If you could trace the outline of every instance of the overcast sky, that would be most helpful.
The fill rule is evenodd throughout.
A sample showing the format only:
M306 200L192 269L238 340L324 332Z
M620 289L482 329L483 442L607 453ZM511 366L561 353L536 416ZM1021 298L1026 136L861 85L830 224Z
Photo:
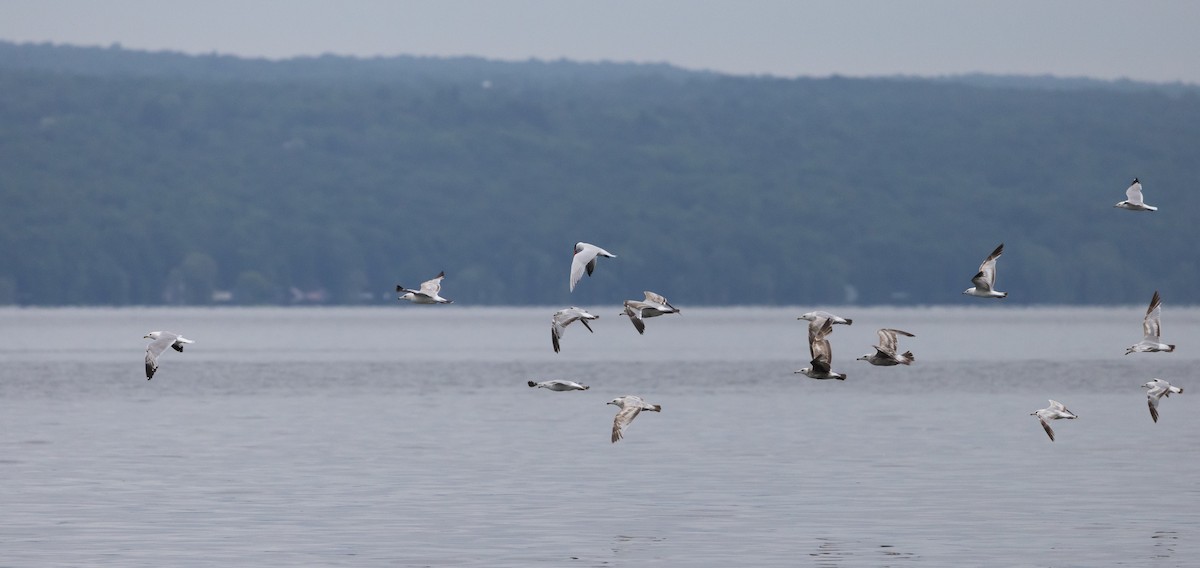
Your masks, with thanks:
M1023 0L837 1L738 0L734 1L672 0L341 1L291 0L0 0L0 40L106 46L117 42L127 48L279 58L327 53L364 56L385 55L479 56L501 60L566 59L582 61L665 62L688 68L732 73L788 76L938 75L977 72L1001 74L1043 74L1200 83L1200 1Z

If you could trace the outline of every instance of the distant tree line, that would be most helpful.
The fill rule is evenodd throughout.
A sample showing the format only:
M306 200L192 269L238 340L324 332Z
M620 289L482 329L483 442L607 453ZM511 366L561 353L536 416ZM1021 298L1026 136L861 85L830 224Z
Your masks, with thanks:
M968 302L960 295L985 255L1004 241L998 284L1012 303L1142 304L1158 288L1167 303L1197 303L1200 160L1200 94L1192 88L1075 82L1062 89L1005 80L783 79L693 73L665 66L397 58L311 58L279 62L94 48L0 43L0 303L31 305L374 303L393 301L396 283L414 286L445 269L444 295L459 304L591 304L639 297L644 288L664 293L677 305L770 304L935 304ZM566 292L572 245L582 239L618 254L573 294ZM1135 175L1158 212L1140 214L1111 208Z

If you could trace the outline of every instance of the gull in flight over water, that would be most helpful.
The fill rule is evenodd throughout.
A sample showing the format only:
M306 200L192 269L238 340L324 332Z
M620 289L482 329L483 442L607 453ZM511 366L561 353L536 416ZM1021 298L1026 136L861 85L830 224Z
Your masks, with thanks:
M631 300L625 300L623 314L617 314L627 316L630 320L639 334L643 334L645 327L644 319L669 314L677 314L681 311L671 305L664 296L650 291L644 291L645 301Z
M1161 312L1161 299L1157 289L1153 295L1145 316L1143 323L1144 336L1143 340L1127 348L1126 355L1136 352L1174 352L1175 345L1160 342L1161 328L1160 322Z
M589 386L579 384L573 381L556 379L539 382L529 381L527 383L530 388L544 388L553 391L589 390Z
M794 372L798 374L803 374L813 379L824 380L830 379L845 380L846 375L833 372L831 368L832 354L830 344L826 337L833 332L833 320L828 318L819 318L809 323L809 342L812 359L810 366Z
M878 330L879 343L875 348L875 353L864 355L857 359L866 361L873 365L880 366L909 365L916 359L909 350L899 355L897 334L910 337L916 336L903 330L885 328Z
M398 300L407 300L413 303L420 304L448 304L453 302L451 300L440 297L441 282L445 275L443 270L434 278L422 283L419 290L413 290L405 288L401 285L396 285L396 291L399 295Z
M812 322L814 322L819 319L829 319L834 324L852 325L853 320L848 318L844 318L825 311L813 311L804 314L796 319L801 320L806 320Z
M633 395L627 395L610 400L607 404L618 406L620 410L615 416L612 429L611 442L614 443L624 437L624 432L642 410L661 412L661 405L647 403L641 397Z
M1066 408L1062 403L1054 400L1049 400L1050 406L1033 412L1030 414L1037 416L1041 424L1052 442L1055 440L1055 435L1047 420L1070 419L1074 419L1078 417Z
M1113 206L1119 208L1136 211L1157 211L1157 207L1151 206L1144 203L1141 183L1136 177L1126 191L1127 200L1119 202Z
M596 261L598 256L602 256L611 258L615 258L616 256L601 248L591 244L583 242L577 242L575 245L570 277L570 291L573 291L574 288L584 275L585 271L588 276L591 276L596 266Z
M1158 412L1157 408L1161 398L1165 396L1169 397L1172 394L1179 394L1183 392L1182 388L1171 385L1169 382L1156 378L1142 385L1142 387L1148 389L1147 394L1148 405L1151 416L1155 424L1158 420Z
M145 371L147 380L151 380L158 368L157 359L169 346L179 352L183 352L184 346L186 344L194 343L194 341L183 337L176 333L164 331L153 331L146 334L144 338L153 339L146 349L145 362Z
M598 319L599 316L591 314L580 308L572 306L555 312L552 317L552 344L553 348L556 353L560 351L560 345L559 341L565 331L566 326L576 321L580 321L589 331L594 333L587 322L589 320Z
M1008 296L1007 292L1001 292L994 290L994 284L996 276L996 262L1003 252L1004 246L1002 242L984 261L979 268L979 272L973 277L972 282L976 285L964 291L963 294L979 297L994 298L1004 298Z

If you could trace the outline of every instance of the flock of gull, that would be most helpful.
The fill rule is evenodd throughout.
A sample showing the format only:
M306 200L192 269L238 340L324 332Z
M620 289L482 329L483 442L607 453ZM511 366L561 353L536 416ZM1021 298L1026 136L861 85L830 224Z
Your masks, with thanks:
M812 311L796 318L808 321L808 341L811 358L809 366L794 372L818 380L845 380L847 375L833 371L833 356L829 338L836 325L851 325L854 320L823 311ZM899 352L898 336L913 338L914 334L898 329L884 328L878 330L879 341L872 352L856 359L878 366L910 365L916 360L911 351ZM1161 297L1155 290L1143 320L1143 339L1127 348L1126 353L1173 352L1176 345L1161 342ZM681 312L662 295L646 290L644 300L625 300L622 314L628 318L639 334L645 333L645 319ZM971 281L974 285L962 293L974 297L1003 299L1009 294L995 289L997 262L1005 249L1002 242L984 260ZM611 439L613 443L623 438L625 431L642 410L661 412L661 406L649 403L637 395L623 395L606 403L619 407L612 426ZM153 331L143 336L153 341L146 347L145 370L147 380L152 379L158 368L158 358L169 347L181 353L192 341L175 332ZM614 254L592 244L581 242L575 244L568 287L572 292L585 274L591 277L599 257L616 258ZM561 352L561 341L568 326L577 321L592 333L589 322L600 317L578 307L572 306L555 312L551 319L551 342L554 352ZM453 301L440 296L444 271L413 290L397 284L398 299L417 304L449 304ZM1159 419L1158 408L1161 398L1184 392L1182 388L1156 378L1142 385L1146 389L1149 411L1154 423ZM1033 412L1052 442L1056 438L1049 421L1063 419L1077 419L1076 415L1058 401L1050 400L1050 406ZM1156 211L1157 207L1144 204L1140 182L1136 177L1126 191L1127 198L1113 207L1136 211ZM589 390L589 386L566 380L549 380L540 382L528 381L528 387L560 392Z

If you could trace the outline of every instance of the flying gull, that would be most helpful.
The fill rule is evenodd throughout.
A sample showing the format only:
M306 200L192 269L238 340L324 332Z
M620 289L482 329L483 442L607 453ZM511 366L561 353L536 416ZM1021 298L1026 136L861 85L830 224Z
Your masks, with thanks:
M591 332L593 332L587 320L598 319L599 316L591 314L580 308L572 306L555 312L552 317L552 342L553 348L556 353L560 351L560 346L559 341L565 331L566 326L575 321L579 321Z
M633 395L626 395L612 400L606 404L616 405L620 408L613 421L611 440L612 444L624 437L624 431L642 410L661 412L661 406L656 404L652 405L644 401L641 397Z
M1078 417L1070 411L1060 402L1053 400L1049 400L1051 406L1032 412L1031 415L1037 416L1041 424L1053 443L1055 436L1047 420L1070 419L1074 419Z
M169 347L183 353L184 345L194 343L194 341L183 337L177 333L162 331L151 331L143 337L154 340L146 347L145 364L145 369L147 380L151 380L158 368L157 357Z
M826 337L832 332L833 320L828 318L818 318L809 324L809 342L812 359L809 366L794 372L799 374L803 374L813 379L825 380L830 379L845 380L846 375L832 372L831 367L832 356L830 344Z
M401 285L396 285L396 291L399 295L398 300L407 300L413 303L420 304L449 304L453 301L440 297L439 293L441 286L441 282L445 275L444 270L437 275L432 279L422 283L419 290L413 290L405 288Z
M1161 300L1157 289L1153 295L1145 316L1143 323L1144 336L1143 340L1127 348L1126 355L1135 352L1173 352L1176 345L1165 344L1160 341L1161 328L1160 324L1161 310Z
M804 314L796 319L814 322L819 319L823 318L831 320L833 324L837 324L852 325L853 320L848 318L844 318L825 311L813 311Z
M540 382L528 381L528 386L532 388L543 388L554 391L588 390L590 387L568 380L548 380Z
M615 258L616 256L603 249L591 244L583 242L577 242L575 245L570 277L570 288L571 292L581 279L586 270L587 276L591 276L596 266L597 255L611 258Z
M1113 206L1119 208L1136 211L1157 211L1157 207L1151 206L1144 203L1142 193L1142 185L1136 177L1126 191L1127 200L1119 202Z
M645 301L631 300L625 300L623 315L627 316L639 334L643 334L645 327L644 319L669 314L677 314L681 311L671 305L664 296L650 291L644 291Z
M1148 389L1147 394L1148 407L1154 423L1158 421L1158 413L1157 408L1161 398L1165 396L1169 397L1171 393L1178 394L1184 392L1181 387L1172 386L1169 382L1156 378L1142 385L1142 387Z
M1004 246L1002 242L985 260L979 267L979 272L973 277L972 282L976 285L964 291L963 294L979 297L994 298L1004 298L1008 296L1007 292L994 291L994 284L996 276L996 261L1002 254Z
M908 337L916 336L903 330L885 328L878 330L879 343L875 348L875 353L864 355L857 359L866 361L873 365L880 366L893 366L898 364L909 365L916 358L909 350L902 354L898 354L898 344L897 335L902 335Z

